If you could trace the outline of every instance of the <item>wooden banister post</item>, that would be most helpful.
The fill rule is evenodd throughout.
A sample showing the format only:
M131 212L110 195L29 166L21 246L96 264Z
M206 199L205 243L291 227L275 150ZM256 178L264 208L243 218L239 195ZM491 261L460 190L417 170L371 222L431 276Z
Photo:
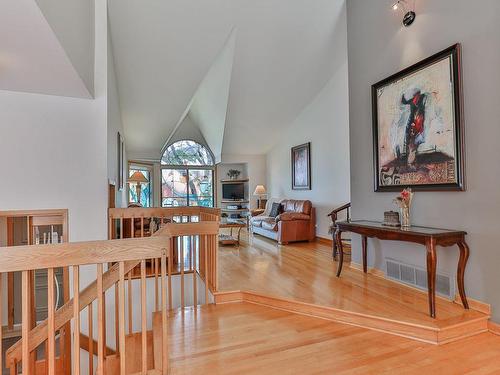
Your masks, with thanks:
M146 267L145 260L142 260L141 263L141 331L142 341L141 339L142 365L142 374L147 374L147 328L146 321L147 317L146 302Z
M46 357L48 370L48 375L55 375L55 315L54 282L54 269L50 267L47 271L48 299L48 316L47 333L48 341Z
M22 334L22 375L30 375L30 355L28 338L29 338L30 323L29 304L30 299L29 282L30 271L22 271Z
M118 294L119 314L119 329L120 367L120 374L126 374L126 362L125 355L126 351L125 344L125 277L124 262L119 262L119 290Z
M162 337L162 374L168 374L168 328L167 305L167 300L166 277L167 255L166 250L163 250L161 261L161 281L162 303L162 330L163 328Z
M98 308L98 362L97 371L98 375L104 375L104 328L103 324L104 320L104 302L103 279L102 281L103 273L103 266L100 262L97 266L97 286Z
M74 367L73 374L78 375L80 374L80 309L79 296L80 298L79 285L79 266L73 266L73 312L74 316L73 339L73 361Z

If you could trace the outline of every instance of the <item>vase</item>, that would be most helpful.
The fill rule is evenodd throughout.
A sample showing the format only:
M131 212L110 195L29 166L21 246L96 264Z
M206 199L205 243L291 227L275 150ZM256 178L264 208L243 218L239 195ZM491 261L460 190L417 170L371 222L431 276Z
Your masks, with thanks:
M401 207L400 212L401 210L401 227L406 228L410 227L410 207Z

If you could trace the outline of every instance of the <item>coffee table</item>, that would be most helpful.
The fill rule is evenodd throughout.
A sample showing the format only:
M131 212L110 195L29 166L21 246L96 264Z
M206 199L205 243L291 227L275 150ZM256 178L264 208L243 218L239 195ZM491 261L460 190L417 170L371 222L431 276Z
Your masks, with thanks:
M241 229L247 226L246 220L240 219L222 219L219 226L221 228L230 228L230 235L224 234L219 234L219 243L222 245L235 245L239 246L240 240ZM233 229L237 229L237 233L235 237L233 234Z

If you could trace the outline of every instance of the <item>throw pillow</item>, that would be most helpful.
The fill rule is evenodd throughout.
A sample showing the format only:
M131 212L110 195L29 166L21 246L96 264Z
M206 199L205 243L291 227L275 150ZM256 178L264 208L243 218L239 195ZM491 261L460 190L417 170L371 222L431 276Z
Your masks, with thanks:
M269 216L274 218L280 214L281 208L281 204L276 202L272 204L272 207Z

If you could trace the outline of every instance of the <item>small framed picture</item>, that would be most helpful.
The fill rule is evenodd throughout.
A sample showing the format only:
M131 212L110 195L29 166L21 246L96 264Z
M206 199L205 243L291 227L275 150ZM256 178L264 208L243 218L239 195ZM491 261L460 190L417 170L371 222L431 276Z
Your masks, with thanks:
M292 146L291 153L292 181L292 190L311 190L311 164L310 147L310 143L307 143L293 147Z

